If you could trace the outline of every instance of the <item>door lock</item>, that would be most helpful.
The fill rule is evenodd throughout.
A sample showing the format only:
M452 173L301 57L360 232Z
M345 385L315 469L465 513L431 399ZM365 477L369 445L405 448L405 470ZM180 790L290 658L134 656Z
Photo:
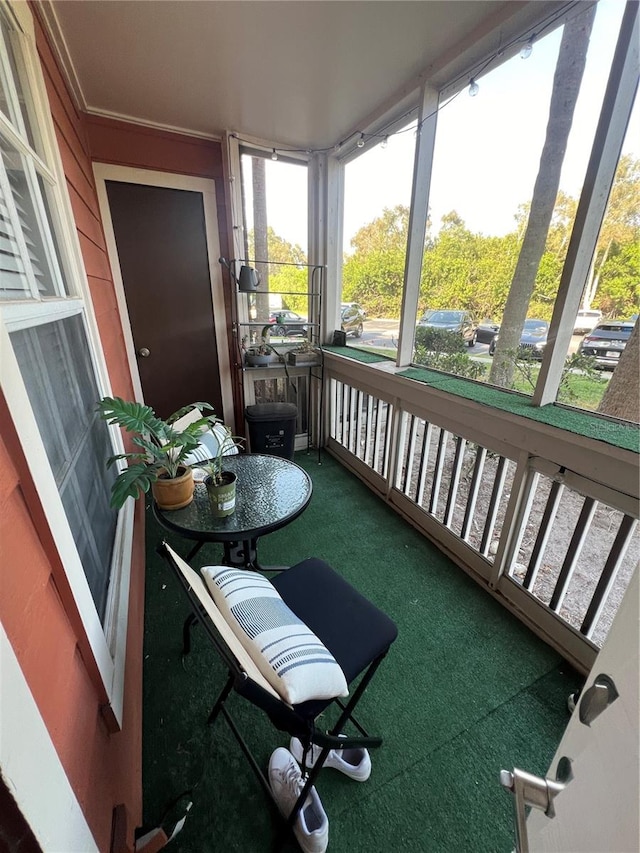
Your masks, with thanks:
M143 347L138 350L137 354L142 358L146 358L150 356L150 351L147 347Z

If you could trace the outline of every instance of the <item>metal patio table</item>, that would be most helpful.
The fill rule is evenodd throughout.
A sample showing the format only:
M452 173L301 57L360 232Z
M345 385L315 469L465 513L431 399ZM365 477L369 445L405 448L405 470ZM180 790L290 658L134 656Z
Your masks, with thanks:
M312 481L306 471L296 464L284 458L263 454L239 454L225 457L224 468L237 474L235 511L227 517L217 518L212 514L206 488L203 483L196 483L193 502L180 510L162 510L153 503L153 515L163 528L195 542L185 559L189 562L205 543L218 542L224 544L224 565L263 571L276 570L270 567L261 567L257 558L257 539L290 524L305 510L312 496Z

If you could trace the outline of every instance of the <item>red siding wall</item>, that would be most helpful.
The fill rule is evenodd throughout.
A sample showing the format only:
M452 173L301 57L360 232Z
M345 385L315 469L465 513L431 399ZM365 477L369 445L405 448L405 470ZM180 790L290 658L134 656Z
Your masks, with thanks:
M105 698L98 685L88 646L33 485L4 398L0 395L0 541L2 545L2 594L0 598L0 617L68 777L100 849L108 852L111 840L112 808L118 804L126 805L129 846L133 843L133 828L141 823L141 723L142 643L144 600L144 523L142 503L137 509L130 599L123 730L110 735L100 711ZM41 27L36 19L37 42L97 320L114 392L129 398L133 393L94 185L84 120L74 107Z

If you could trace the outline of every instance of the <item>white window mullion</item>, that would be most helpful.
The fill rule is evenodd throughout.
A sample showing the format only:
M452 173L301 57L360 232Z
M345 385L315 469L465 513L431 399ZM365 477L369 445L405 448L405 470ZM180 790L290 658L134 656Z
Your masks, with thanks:
M30 159L26 165L26 175L35 209L37 221L46 258L47 266L52 278L55 295L60 296L66 295L62 273L58 261L58 257L54 247L53 236L50 229L49 220L45 206L43 196L34 163Z
M9 113L7 117L12 124L18 127L21 133L25 132L18 95L16 88L13 82L13 76L9 58L9 52L12 49L10 44L6 43L1 27L0 30L0 82L7 101Z

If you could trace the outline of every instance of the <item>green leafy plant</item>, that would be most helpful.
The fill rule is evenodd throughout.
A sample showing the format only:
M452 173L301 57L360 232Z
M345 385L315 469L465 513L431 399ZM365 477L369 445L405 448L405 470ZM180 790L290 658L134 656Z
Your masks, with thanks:
M416 348L421 347L428 351L443 354L449 354L464 353L466 350L466 345L460 334L452 331L426 326L417 326L415 333L415 344Z
M455 375L480 381L486 378L487 369L485 365L478 361L471 359L466 353L467 347L462 337L457 333L431 327L417 326L415 334L415 344L414 363L450 373Z
M208 460L196 463L194 466L204 470L216 486L223 483L222 470L224 456L228 454L233 447L243 448L243 439L238 436L233 436L229 428L223 425L226 434L222 441L218 441L218 450L216 455ZM216 438L220 437L216 434Z
M148 491L152 484L161 478L173 479L177 477L181 468L186 468L185 459L197 447L202 433L221 422L213 413L213 408L209 403L199 402L183 407L164 420L158 417L151 407L134 401L126 401L121 398L105 397L99 401L97 408L100 416L110 424L115 424L132 434L132 443L141 449L131 452L114 455L107 460L108 468L121 460L127 460L127 466L119 474L112 486L111 506L120 509L128 497L137 498ZM195 409L212 414L203 414L181 429L175 429L172 424Z
M595 389L595 408L602 395L602 388L605 382L597 368L596 359L579 353L574 353L566 358L562 371L557 396L558 402L573 404L577 403L586 408L591 408L583 399L585 395L589 397L590 388ZM515 371L514 380L511 387L524 389L526 393L532 393L536 386L541 363L526 352L517 352L511 354L514 360Z

